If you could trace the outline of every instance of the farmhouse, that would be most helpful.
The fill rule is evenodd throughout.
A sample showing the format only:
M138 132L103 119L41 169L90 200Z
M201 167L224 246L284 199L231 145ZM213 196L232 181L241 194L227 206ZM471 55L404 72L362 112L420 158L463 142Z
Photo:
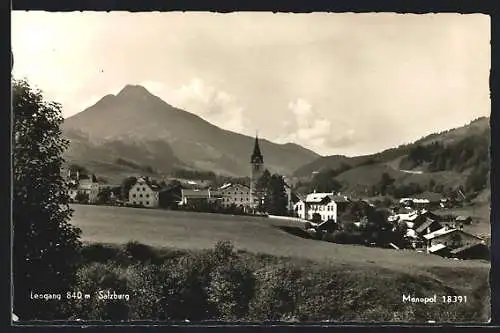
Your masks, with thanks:
M464 259L486 259L486 260L490 258L490 252L489 248L486 244L481 242L482 243L477 243L466 245L456 249L450 251L450 254L457 258Z
M222 207L226 208L234 205L239 208L243 209L244 211L248 211L252 206L252 197L250 187L240 184L236 184L226 183L216 191L220 194Z
M448 248L453 255L453 251L458 253L473 245L484 243L479 237L473 235L457 229L449 229L445 227L430 233L423 236L426 241L427 252L433 253L439 250L441 251L444 250L444 247Z
M136 205L140 205L146 207L159 207L159 196L160 188L157 184L153 184L146 178L140 177L137 181L131 188L129 192L129 203Z
M185 188L181 189L181 200L180 204L183 205L188 205L189 203L193 203L202 201L207 202L210 197L210 193L208 189L183 189Z
M299 218L311 220L314 214L319 214L322 221L332 220L337 221L338 206L340 205L344 210L348 201L347 197L334 194L333 191L329 193L311 193L307 195L305 199L299 200L294 206L294 210Z

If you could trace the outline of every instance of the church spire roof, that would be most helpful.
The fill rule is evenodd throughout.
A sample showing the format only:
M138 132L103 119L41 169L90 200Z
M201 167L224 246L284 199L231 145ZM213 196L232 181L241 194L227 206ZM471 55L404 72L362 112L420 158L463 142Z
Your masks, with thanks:
M259 143L258 136L256 133L253 152L251 156L251 163L263 163L263 157L261 153Z

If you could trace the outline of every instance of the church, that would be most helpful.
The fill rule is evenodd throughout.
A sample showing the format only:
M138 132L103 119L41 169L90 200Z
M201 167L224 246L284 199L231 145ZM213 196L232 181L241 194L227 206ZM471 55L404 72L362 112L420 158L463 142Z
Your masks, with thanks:
M216 190L211 192L213 196L219 198L222 207L227 208L234 205L236 207L248 213L256 213L259 205L263 201L264 195L258 188L258 183L265 171L264 159L260 148L258 135L255 139L252 153L250 157L250 180L249 184L235 183L227 183ZM287 210L293 211L292 195L290 186L285 183L285 190L288 200Z
M251 169L250 176L250 188L252 207L255 210L263 199L263 193L259 193L258 189L257 184L266 169L264 163L264 159L260 149L258 136L256 135L254 144L253 151L250 158ZM285 190L287 198L287 210L292 211L293 210L292 193L291 187L285 182Z
M253 152L250 159L251 166L250 181L250 188L252 207L254 209L256 209L262 199L262 194L257 191L257 185L258 181L261 177L265 171L263 155L262 155L259 144L258 136L256 135L254 145Z

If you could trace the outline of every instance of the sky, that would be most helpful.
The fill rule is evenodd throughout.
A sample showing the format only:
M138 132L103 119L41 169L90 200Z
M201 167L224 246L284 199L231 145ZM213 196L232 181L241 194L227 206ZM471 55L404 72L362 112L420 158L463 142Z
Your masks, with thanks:
M61 13L14 11L12 15L12 45L14 56L13 77L24 78L42 90L46 98L61 103L65 118L80 112L108 94L116 94L127 84L141 85L170 104L196 114L221 128L252 136L258 131L259 136L278 143L295 142L322 155L340 154L350 156L372 153L413 141L434 132L464 125L477 117L490 115L489 71L490 67L490 20L488 15L443 13L439 14L351 13L312 13L308 14L248 12L222 14L205 12L132 13L126 12L77 12Z

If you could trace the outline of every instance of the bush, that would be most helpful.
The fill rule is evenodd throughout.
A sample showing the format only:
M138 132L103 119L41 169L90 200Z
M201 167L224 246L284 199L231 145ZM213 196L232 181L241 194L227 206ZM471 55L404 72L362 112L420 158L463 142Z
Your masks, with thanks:
M126 243L123 250L126 257L133 261L145 262L158 263L160 258L159 257L157 251L153 249L149 246L142 244L136 241L131 241Z
M300 270L291 266L283 266L285 267L265 268L257 271L255 275L257 280L255 297L251 301L249 309L249 317L253 320L267 320L276 321L285 318L289 319L296 318L295 310L297 299L297 288L296 284L301 274Z
M172 267L166 265L136 264L129 269L129 279L128 283L131 291L130 310L130 319L135 320L145 319L152 320L158 320L164 317L162 313L161 294L162 296L163 286L167 280L169 282L168 276Z
M81 250L83 263L93 263L91 262L100 263L105 263L112 260L117 260L119 256L120 250L113 246L108 246L103 244L97 243L92 244L84 245Z
M237 320L243 318L247 315L249 308L249 303L254 294L255 284L255 278L252 271L239 260L231 260L225 264L215 268L210 277L210 283L208 287L208 299L217 309L219 319L228 320Z
M94 264L84 265L77 273L77 280L75 289L83 293L92 295L89 299L74 299L70 301L73 305L74 311L74 319L95 320L111 320L115 321L128 319L129 315L129 305L126 299L117 300L99 299L100 292L109 292L119 294L126 294L130 296L130 291L127 286L127 278L125 270L112 264L92 263Z
M447 269L417 275L375 267L362 267L346 265L332 266L306 261L296 261L292 263L287 259L235 251L230 242L218 242L213 250L185 252L179 257L177 252L165 263L156 265L146 261L136 261L125 268L114 262L85 264L78 272L75 289L95 295L100 289L130 294L130 301L101 301L94 297L88 300L71 300L68 305L75 314L72 319L115 320L129 319L182 321L187 319L191 321L218 320L235 321L240 320L271 321L411 321L424 322L428 320L445 321L464 321L483 320L490 315L484 301L489 291L487 282L474 283L470 290L468 303L445 306L425 304L401 304L401 294L411 294L417 296L462 294L442 282L447 280L443 274L457 274ZM343 237L352 240L356 234L337 232L323 236L327 240ZM132 248L145 249L134 242ZM472 277L476 272L470 271Z

